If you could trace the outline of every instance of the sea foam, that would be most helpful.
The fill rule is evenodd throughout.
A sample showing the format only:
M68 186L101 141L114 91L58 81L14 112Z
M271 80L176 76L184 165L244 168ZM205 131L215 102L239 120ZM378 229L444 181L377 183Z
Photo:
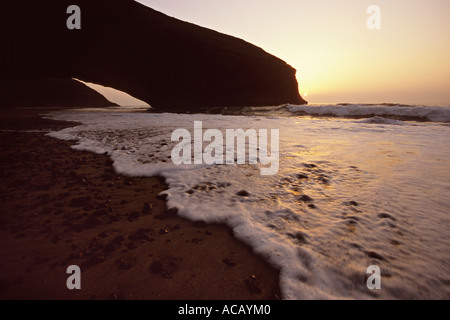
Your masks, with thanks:
M450 188L448 180L449 158L448 139L450 127L431 124L395 125L341 120L288 118L284 117L160 114L78 110L51 113L50 118L77 121L83 125L49 133L51 137L76 141L75 149L108 154L114 162L113 166L118 173L133 176L164 176L168 185L167 198L169 207L176 207L180 216L195 221L201 220L210 223L225 223L231 227L236 237L251 246L254 251L280 270L280 285L284 299L369 298L449 298L449 278L444 271L449 269L450 253L450 239L439 235L449 234L450 228L448 192ZM192 129L194 121L202 121L205 129L280 129L280 170L275 176L261 176L259 165L174 165L170 160L171 151L175 143L171 141L171 133L178 128ZM365 284L365 270L372 264L380 265L382 272L382 290L370 291ZM448 283L438 288L431 283Z

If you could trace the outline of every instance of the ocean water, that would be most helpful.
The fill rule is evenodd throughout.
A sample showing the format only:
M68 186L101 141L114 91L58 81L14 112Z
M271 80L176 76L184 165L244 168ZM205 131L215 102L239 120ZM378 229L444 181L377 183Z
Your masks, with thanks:
M338 104L340 105L295 106L289 105L261 108L224 109L222 114L189 114L149 113L127 110L69 110L51 113L47 116L54 119L77 121L83 125L48 134L58 139L77 140L76 149L108 154L114 162L114 168L119 173L132 176L160 175L166 178L168 206L177 208L180 216L193 220L227 224L232 228L236 237L251 246L254 251L280 270L280 285L284 299L450 299L450 123L450 108L385 104L379 105ZM172 132L181 127L193 133L194 121L202 121L203 129L219 129L226 135L226 129L279 129L279 169L276 175L261 175L260 164L208 165L204 164L176 165L171 162L171 151L178 142L171 141ZM366 270L372 264L381 268L381 290L368 290Z

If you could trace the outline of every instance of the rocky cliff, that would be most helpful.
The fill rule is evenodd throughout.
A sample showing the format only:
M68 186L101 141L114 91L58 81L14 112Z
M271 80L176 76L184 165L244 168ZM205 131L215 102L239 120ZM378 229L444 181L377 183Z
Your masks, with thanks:
M70 108L77 108L81 107L92 108L116 106L118 105L109 101L102 95L77 80L65 78L48 78L26 79L16 79L18 78L3 82L0 82L0 108L10 108L19 107L28 108L33 107Z
M3 45L2 62L6 62L1 76L4 80L26 77L52 77L75 78L108 86L124 91L162 110L183 108L192 111L207 107L279 105L285 103L300 104L307 103L299 95L295 69L276 57L243 40L175 19L130 0L44 0L40 1L17 1L2 9L4 16L1 34ZM71 15L66 13L67 6L75 4L81 8L81 30L69 30L66 26L66 20Z

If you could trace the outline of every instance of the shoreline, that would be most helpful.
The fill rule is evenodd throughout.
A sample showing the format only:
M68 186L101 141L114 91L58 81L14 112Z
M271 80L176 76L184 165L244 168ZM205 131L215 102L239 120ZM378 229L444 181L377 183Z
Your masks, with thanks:
M70 149L73 143L44 136L48 132L76 124L67 122L42 119L39 114L57 109L17 109L0 111L1 158L0 163L2 180L0 191L2 202L0 230L0 299L93 299L230 300L280 299L279 271L273 268L262 258L253 253L251 248L233 237L230 227L189 221L179 217L174 210L167 210L166 201L157 195L167 188L162 178L131 178L116 174L108 156ZM68 290L66 285L68 265L78 265L81 269L81 290ZM41 132L22 132L25 130L37 130Z

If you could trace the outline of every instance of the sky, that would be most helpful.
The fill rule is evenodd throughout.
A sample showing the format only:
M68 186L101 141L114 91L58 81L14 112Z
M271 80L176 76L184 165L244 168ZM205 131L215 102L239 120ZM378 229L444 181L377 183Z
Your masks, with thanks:
M107 87L97 84L86 82L78 79L74 79L88 86L100 93L104 96L110 101L122 106L134 107L138 107L149 106L146 102L136 98L124 92L111 87Z
M450 104L450 0L318 0L314 1L294 0L138 0L138 2L176 18L241 38L284 60L296 69L300 94L311 103L363 102L374 103ZM367 26L367 21L371 15L366 12L369 5L377 5L380 9L380 30L370 30Z

